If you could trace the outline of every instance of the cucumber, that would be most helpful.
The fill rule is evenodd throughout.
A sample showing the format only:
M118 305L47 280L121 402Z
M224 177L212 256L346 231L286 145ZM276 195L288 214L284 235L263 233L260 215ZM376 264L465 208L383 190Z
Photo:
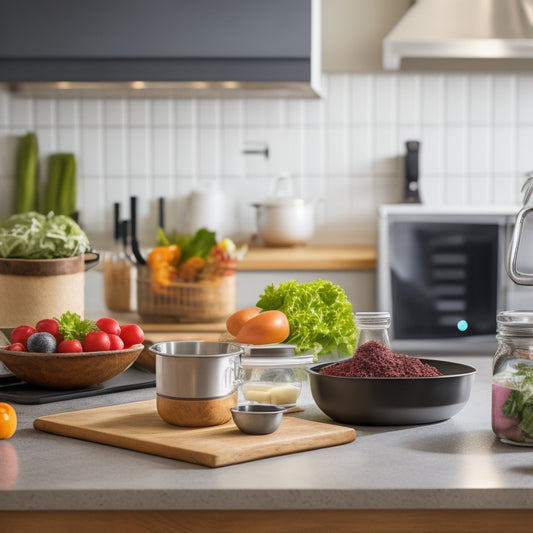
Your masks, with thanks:
M15 193L15 209L16 213L24 213L30 211L36 211L38 208L38 149L37 138L35 134L31 132L24 136L20 143L17 156L16 182Z
M45 215L52 210L57 215L58 200L63 166L63 154L53 154L49 157L48 172L48 178L45 193L43 211Z
M76 210L76 163L74 154L63 154L61 179L58 193L57 208L57 214L68 215L72 215Z

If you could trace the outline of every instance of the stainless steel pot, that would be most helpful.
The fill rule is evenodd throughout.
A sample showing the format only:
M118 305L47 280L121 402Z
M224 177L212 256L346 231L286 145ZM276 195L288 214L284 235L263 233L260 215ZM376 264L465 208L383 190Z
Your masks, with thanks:
M156 357L156 389L157 395L172 399L191 400L200 400L222 398L229 396L236 391L239 385L240 359L242 352L240 346L226 342L190 341L172 341L157 343L148 348Z

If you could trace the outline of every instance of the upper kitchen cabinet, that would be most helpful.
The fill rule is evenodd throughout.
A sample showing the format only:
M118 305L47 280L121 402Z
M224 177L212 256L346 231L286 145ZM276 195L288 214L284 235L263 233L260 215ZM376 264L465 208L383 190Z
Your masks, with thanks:
M328 72L373 72L382 70L382 42L384 38L411 6L413 0L322 0L322 55L323 71Z
M131 0L92 0L86 3L67 0L5 0L0 4L0 82L9 83L13 89L68 89L78 91L97 90L106 92L145 89L142 95L162 91L170 95L197 96L239 96L248 91L261 96L315 96L319 94L320 71L321 7L320 0Z

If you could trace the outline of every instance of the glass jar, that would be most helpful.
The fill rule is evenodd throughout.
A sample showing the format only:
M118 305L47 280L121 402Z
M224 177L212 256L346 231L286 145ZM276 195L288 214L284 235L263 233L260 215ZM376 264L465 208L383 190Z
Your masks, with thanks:
M533 311L503 311L497 315L497 336L498 344L493 363L492 392L492 429L501 441L506 443L525 446L533 446Z
M358 331L358 338L356 348L368 341L374 340L387 347L390 347L390 342L388 334L388 329L391 323L390 312L355 312L355 321Z
M252 402L278 405L295 406L302 395L302 391L308 386L305 368L313 362L313 354L296 355L293 345L281 345L255 346L243 346L244 353L241 359L241 379L242 383L239 389L239 403Z

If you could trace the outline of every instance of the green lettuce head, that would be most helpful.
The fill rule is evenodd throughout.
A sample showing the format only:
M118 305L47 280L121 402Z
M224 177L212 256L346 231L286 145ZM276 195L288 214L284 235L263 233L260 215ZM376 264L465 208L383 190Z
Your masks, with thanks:
M339 356L350 356L354 354L357 337L357 329L355 323L352 306L344 290L338 285L326 280L319 279L315 281L303 283L293 280L281 283L277 288L273 285L267 286L257 302L257 306L264 310L278 310L284 312L289 322L291 332L285 342L291 344L295 344L297 353L312 351L315 357L336 351Z
M90 243L85 233L71 217L63 215L55 215L52 211L45 215L32 211L13 215L0 224L0 257L5 258L34 259L51 259L71 257L83 254L91 249Z

